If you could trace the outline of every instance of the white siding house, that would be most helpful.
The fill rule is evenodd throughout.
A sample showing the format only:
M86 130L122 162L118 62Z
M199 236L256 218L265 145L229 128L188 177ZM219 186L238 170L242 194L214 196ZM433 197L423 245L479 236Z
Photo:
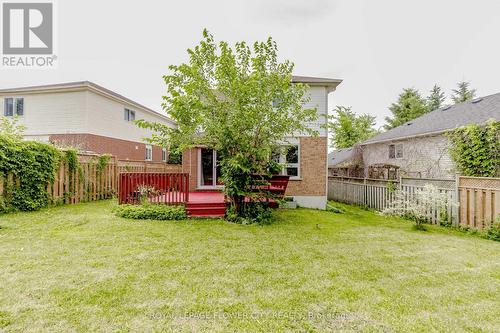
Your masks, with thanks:
M147 152L142 138L151 137L152 131L138 127L132 120L144 119L148 121L160 122L172 127L176 124L167 117L125 97L91 82L78 82L42 86L6 89L0 90L0 115L10 117L20 113L18 117L20 123L26 126L25 135L27 139L53 142L99 153L111 153L121 158L145 160ZM161 147L153 151L153 160L162 160Z

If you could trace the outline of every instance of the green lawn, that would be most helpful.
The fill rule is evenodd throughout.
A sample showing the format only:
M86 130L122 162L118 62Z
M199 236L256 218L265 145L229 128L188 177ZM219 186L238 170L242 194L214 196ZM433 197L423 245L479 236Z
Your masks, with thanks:
M240 226L217 220L195 220L172 222L128 220L114 217L111 212L114 202L105 201L48 209L40 212L15 214L0 216L0 331L129 331L238 332L310 331L413 332L439 331L500 332L500 243L495 242L437 227L430 227L428 232L413 231L409 222L350 207L345 214L302 209L278 211L278 223L268 226Z

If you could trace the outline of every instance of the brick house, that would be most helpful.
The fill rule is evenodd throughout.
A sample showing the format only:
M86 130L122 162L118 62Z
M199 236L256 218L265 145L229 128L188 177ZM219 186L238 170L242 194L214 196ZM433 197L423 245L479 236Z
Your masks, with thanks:
M109 153L121 159L162 161L166 159L166 150L144 144L143 139L152 135L151 131L137 127L132 121L138 119L164 123L174 127L175 123L167 117L109 90L90 82L77 82L53 85L0 90L0 98L3 102L0 110L1 114L10 117L17 114L23 124L27 126L26 139L40 140L56 144L75 147L81 150L99 153ZM300 206L314 208L324 209L327 201L327 153L328 141L327 130L322 126L326 124L328 111L328 96L342 81L337 79L297 76L293 76L292 82L306 83L309 87L310 101L304 108L317 108L318 120L307 125L319 132L318 136L295 135L286 139L289 150L277 157L284 166L281 174L291 175L286 194L293 197ZM217 152L203 147L197 147L183 152L182 171L190 175L190 192L217 190L222 187L219 177L219 169L217 165Z
M366 178L396 178L398 173L414 177L429 178L454 178L456 170L449 153L449 140L445 135L447 131L470 124L483 124L490 120L500 120L500 93L479 98L471 101L450 106L446 106L423 115L402 125L380 134L360 144L363 165Z
M300 206L312 208L324 209L327 201L327 153L328 141L327 131L323 126L326 122L326 116L328 112L328 96L342 81L342 80L311 77L295 76L291 81L305 83L309 86L310 102L303 107L317 109L318 117L317 122L308 125L320 132L316 137L297 135L286 140L291 146L287 154L280 154L279 159L284 166L282 173L291 176L286 193L286 195L294 198ZM223 186L219 179L219 170L217 164L217 152L203 147L197 147L184 152L183 157L183 172L190 173L190 191L211 190L218 189Z
M167 117L125 97L91 82L78 82L18 88L0 90L0 115L11 117L17 115L21 123L26 126L25 139L50 142L60 146L70 146L86 152L103 153L111 154L120 159L158 161L166 161L167 157L166 149L156 146L152 146L144 143L143 138L151 137L152 131L145 129L141 129L132 122L136 119L144 119L150 121L160 122L172 126L176 126L174 122Z

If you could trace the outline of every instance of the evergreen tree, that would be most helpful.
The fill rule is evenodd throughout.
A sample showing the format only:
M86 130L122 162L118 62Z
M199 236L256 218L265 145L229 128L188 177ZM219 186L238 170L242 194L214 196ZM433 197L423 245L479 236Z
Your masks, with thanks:
M464 81L457 83L457 89L453 89L451 98L454 103L456 104L465 102L473 99L476 95L476 89L471 89L470 86L470 82Z
M385 117L386 125L384 125L385 129L391 129L401 125L426 113L429 111L426 101L421 95L419 91L413 88L406 88L399 96L397 102L393 103L389 108L394 117Z
M444 104L445 100L445 94L440 87L436 84L435 84L431 90L429 95L427 98L427 106L429 110L429 112L440 108Z

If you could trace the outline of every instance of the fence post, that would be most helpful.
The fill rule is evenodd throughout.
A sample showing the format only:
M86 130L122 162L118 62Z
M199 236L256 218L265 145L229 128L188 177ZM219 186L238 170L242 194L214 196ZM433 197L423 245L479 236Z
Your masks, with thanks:
M366 185L367 182L365 181L367 180L365 176L363 179L364 189L364 195L363 202L365 206L368 206L368 187Z
M457 172L455 175L455 193L456 207L454 208L456 216L455 225L457 228L460 224L460 201L459 190L460 174Z

